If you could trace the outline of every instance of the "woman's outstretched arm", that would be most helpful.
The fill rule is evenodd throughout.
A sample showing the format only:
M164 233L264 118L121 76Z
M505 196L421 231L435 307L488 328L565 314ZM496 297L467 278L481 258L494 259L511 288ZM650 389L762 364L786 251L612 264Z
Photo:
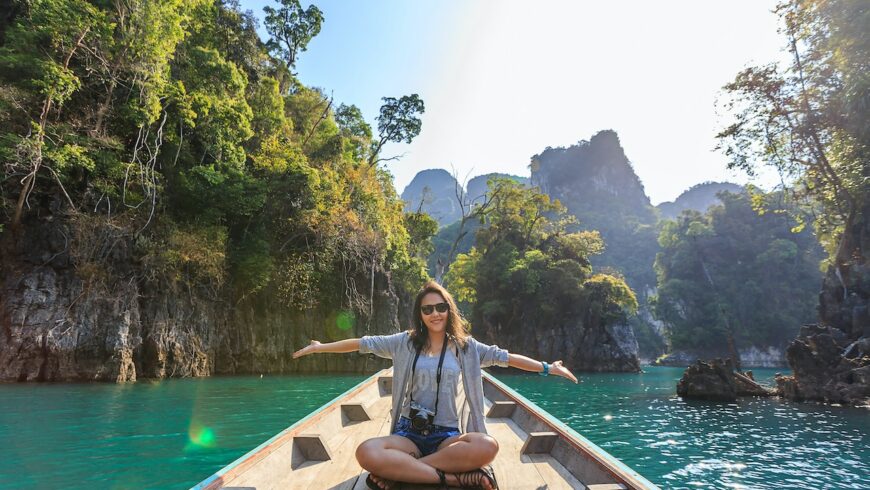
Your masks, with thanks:
M522 355L510 353L508 366L528 371L537 372L543 372L544 368L542 362L530 358ZM555 375L564 377L578 384L578 379L567 368L562 365L562 361L558 360L549 365L549 373Z
M352 338L330 343L321 343L312 339L309 345L293 353L292 357L295 359L309 354L320 353L344 353L358 351L360 344L360 339L356 338Z

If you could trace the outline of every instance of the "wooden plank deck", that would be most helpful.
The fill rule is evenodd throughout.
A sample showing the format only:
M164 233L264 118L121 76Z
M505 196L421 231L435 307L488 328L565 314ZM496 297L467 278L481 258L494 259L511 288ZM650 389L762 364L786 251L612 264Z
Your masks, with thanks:
M194 490L229 489L263 490L278 489L321 489L366 490L365 481L367 474L357 463L355 453L357 446L369 438L388 435L391 424L391 407L389 369L375 375L271 439L198 485ZM497 458L492 464L501 489L652 489L656 487L580 436L551 418L535 406L487 374L485 378L485 413L489 413L495 402L499 402L486 422L489 433L498 441L500 449ZM432 489L438 486L403 484L402 489ZM529 433L541 433L529 444Z

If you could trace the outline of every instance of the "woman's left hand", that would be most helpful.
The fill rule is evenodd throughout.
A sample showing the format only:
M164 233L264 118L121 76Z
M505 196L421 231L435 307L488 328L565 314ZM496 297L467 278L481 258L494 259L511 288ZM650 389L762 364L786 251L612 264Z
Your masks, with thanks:
M574 383L578 383L578 379L572 374L570 370L563 366L561 359L552 363L549 368L549 373L555 375L561 376L566 378L574 382Z

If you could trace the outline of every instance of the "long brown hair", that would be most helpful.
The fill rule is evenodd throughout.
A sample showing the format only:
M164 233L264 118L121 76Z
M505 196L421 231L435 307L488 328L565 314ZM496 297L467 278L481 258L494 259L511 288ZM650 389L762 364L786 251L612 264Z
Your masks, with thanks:
M423 349L429 342L428 330L425 324L420 310L423 297L430 293L438 293L449 306L447 318L446 331L448 337L452 337L461 348L465 348L469 335L467 322L460 312L451 294L443 287L435 281L429 281L420 289L415 300L412 315L414 324L408 333L415 349Z

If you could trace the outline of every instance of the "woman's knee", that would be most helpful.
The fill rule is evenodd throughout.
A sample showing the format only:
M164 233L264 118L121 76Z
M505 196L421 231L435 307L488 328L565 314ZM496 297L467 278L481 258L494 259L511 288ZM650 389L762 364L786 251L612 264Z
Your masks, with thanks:
M499 447L497 440L487 434L479 433L473 433L469 435L475 451L475 455L479 460L479 466L483 466L493 461L498 453Z
M486 434L481 434L481 438L480 436L478 445L479 444L481 448L482 456L487 461L483 464L487 464L494 460L499 450L499 446L496 439Z
M378 454L383 448L383 442L376 439L370 439L363 442L357 447L355 455L358 462L364 469L370 470L372 465L378 461Z

